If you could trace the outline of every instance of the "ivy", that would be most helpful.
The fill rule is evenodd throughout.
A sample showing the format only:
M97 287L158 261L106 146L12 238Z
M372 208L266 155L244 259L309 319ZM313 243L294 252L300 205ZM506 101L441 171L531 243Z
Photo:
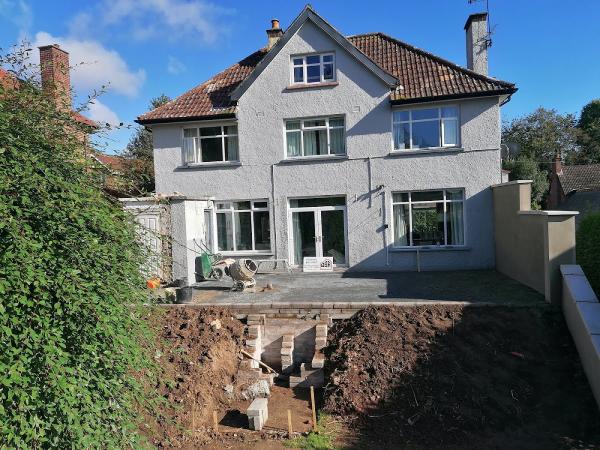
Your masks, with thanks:
M136 242L135 225L118 204L104 196L88 165L82 138L86 132L73 119L71 113L58 111L32 78L23 76L17 89L0 87L0 448L119 448L143 445L137 433L137 418L149 399L134 375L153 368L144 347L151 337L140 316L145 295L139 268L144 258Z

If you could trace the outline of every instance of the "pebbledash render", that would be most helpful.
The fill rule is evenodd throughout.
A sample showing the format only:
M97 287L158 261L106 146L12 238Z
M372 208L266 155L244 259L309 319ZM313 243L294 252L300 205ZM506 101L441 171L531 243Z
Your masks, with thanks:
M481 269L494 267L494 235L491 185L502 182L500 146L500 108L516 90L515 85L487 76L487 14L471 15L466 24L468 70L382 33L373 33L344 37L308 5L284 32L273 19L267 46L165 105L139 117L137 121L152 130L157 194L178 195L171 205L173 240L174 277L195 280L195 251L200 241L223 255L286 260L293 266L302 266L305 257L333 256L335 266L361 271L380 271Z

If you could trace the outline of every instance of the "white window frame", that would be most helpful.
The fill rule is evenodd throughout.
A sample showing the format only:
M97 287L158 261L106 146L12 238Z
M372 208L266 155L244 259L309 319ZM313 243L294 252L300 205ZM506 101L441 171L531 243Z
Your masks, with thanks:
M414 108L400 108L392 110L392 151L395 152L426 150L438 148L458 148L461 144L461 132L460 109L459 105L455 104L447 104L438 106L429 106ZM437 121L439 125L440 137L439 145L430 147L414 147L413 142L413 123L424 122L432 122ZM395 143L395 134L394 129L396 125L400 125L408 123L410 132L410 147L405 149L401 148L396 148ZM444 141L445 135L444 120L456 120L457 143L446 144ZM412 112L425 109L437 109L438 113L437 118L412 120ZM452 117L442 117L442 108L453 107L457 109L457 115ZM395 120L394 112L409 112L409 120Z
M294 55L290 57L290 85L307 85L336 82L336 62L335 53L331 52L326 52L324 53L315 53L300 55ZM307 66L314 66L318 64L319 65L320 71L320 76L319 81L308 81L307 70ZM302 66L303 72L303 80L298 82L294 80L294 68ZM324 74L324 66L329 64L332 64L332 79L325 79ZM307 64L307 58L312 56L319 56L319 63L317 63ZM332 62L324 62L322 58L326 56L332 56ZM302 59L302 65L296 65L294 61L297 59Z
M256 250L256 245L254 223L254 212L269 212L270 231L272 229L270 205L268 199L256 199L254 200L227 200L214 202L213 227L214 232L213 236L214 248L217 252L224 255L239 254L272 254L272 233L269 237L269 249L260 250ZM236 222L234 216L235 213L245 213L250 211L251 223L252 249L246 250L238 250L236 240ZM231 214L233 250L219 250L219 241L217 221L217 214ZM234 203L240 203L242 202L250 202L250 209L234 209ZM255 203L266 203L267 207L257 207Z
M284 155L285 159L302 159L330 157L341 157L347 155L346 134L346 117L342 115L335 116L290 119L284 120L284 125L283 129L285 137L284 142ZM304 144L304 131L313 131L316 130L327 130L327 154L321 155L305 155ZM344 153L333 153L331 149L331 142L330 131L333 129L343 129L343 135ZM300 155L294 156L288 156L287 151L287 140L288 133L293 133L298 131L300 134ZM325 126L306 127L304 122L315 121L319 121L320 120L325 120ZM287 124L291 122L300 122L300 129L287 130ZM343 125L339 126L330 126L330 120L339 120L339 119L343 120Z
M393 191L391 197L391 206L390 210L392 215L392 225L391 229L392 243L393 248L402 249L437 248L465 248L467 244L466 201L465 188L456 188L450 188L410 191ZM413 225L412 204L430 204L434 205L439 203L443 203L444 221L444 244L436 245L414 245L413 240ZM448 210L447 205L450 203L462 203L463 239L463 244L447 244L448 240L447 233L447 218ZM395 244L395 235L396 221L394 211L394 205L408 205L409 211L409 244L404 246ZM437 192L442 190L443 194L442 200L416 201L412 201L412 193ZM462 193L462 199L458 200L447 199L447 190L460 190ZM394 201L394 194L408 194L408 201Z
M230 134L226 134L226 127L238 126L238 123L217 123L213 124L204 124L200 126L184 126L182 129L182 159L184 165L211 164L219 164L231 162L239 162L239 129L236 133ZM202 162L201 141L203 139L212 139L221 137L221 148L222 160ZM236 159L225 160L225 141L227 137L235 137L237 140L238 154ZM220 128L220 134L212 136L201 136L200 130L204 128L216 128ZM194 161L186 161L186 140L192 142L194 157ZM196 130L196 137L185 137L186 130Z

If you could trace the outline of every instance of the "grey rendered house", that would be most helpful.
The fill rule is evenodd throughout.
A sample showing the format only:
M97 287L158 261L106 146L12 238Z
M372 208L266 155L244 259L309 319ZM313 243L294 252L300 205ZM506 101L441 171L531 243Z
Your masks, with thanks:
M335 266L367 271L467 269L494 267L493 205L490 185L502 182L500 147L500 108L516 90L515 85L487 76L487 14L473 14L465 24L468 70L382 33L343 36L308 5L284 32L275 19L267 32L268 45L170 102L137 118L154 133L156 194L177 195L171 206L173 240L181 244L173 246L174 276L194 279L195 244L200 241L224 255L284 259L294 266L301 266L305 257L333 257Z

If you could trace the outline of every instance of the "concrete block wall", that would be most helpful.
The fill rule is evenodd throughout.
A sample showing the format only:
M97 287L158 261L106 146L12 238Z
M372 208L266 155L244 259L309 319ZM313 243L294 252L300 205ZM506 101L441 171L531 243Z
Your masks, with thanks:
M562 277L562 306L566 322L574 341L595 399L600 407L600 304L581 267L577 265L562 265L560 269Z
M292 359L294 363L298 364L302 362L311 362L314 353L315 335L315 325L318 323L314 320L309 320L289 318L266 318L262 340L262 345L261 360L276 370L282 367L281 363L283 336L290 334L294 336L293 343Z

